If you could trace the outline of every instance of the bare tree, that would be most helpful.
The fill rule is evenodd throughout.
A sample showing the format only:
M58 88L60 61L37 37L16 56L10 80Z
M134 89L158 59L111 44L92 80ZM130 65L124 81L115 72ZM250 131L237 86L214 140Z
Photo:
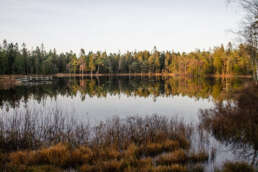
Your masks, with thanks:
M244 38L245 41L249 48L249 52L251 59L252 68L253 72L253 76L255 80L258 80L258 59L257 55L258 51L258 35L257 37L258 31L258 0L228 0L229 3L238 3L246 13L246 15L243 19L242 24L243 24L241 29L238 32L241 37Z

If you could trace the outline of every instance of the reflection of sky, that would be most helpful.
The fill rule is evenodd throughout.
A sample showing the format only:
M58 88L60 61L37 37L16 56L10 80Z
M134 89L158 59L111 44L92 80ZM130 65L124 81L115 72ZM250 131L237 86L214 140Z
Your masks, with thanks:
M137 115L141 116L146 115L157 114L164 115L169 117L173 116L177 116L179 119L183 119L187 122L198 124L198 120L199 110L213 107L215 105L211 99L201 99L191 98L187 96L170 96L166 97L162 96L154 98L153 95L146 98L137 96L128 96L124 94L118 95L111 95L109 94L105 97L91 97L86 95L83 101L79 92L75 97L57 95L57 97L52 99L48 97L40 103L33 99L33 97L29 99L27 106L31 109L41 109L44 113L44 109L54 109L56 108L61 109L66 113L77 119L88 121L93 125L101 120L109 119L114 116L118 116L122 118L131 115ZM210 163L205 166L206 171L212 171L214 166L212 165L221 166L226 160L237 160L237 158L230 149L221 144L212 137L210 137L211 146L215 147L217 151L217 155L214 164ZM19 112L20 109L24 109L24 103L21 103L18 109L15 109Z
M185 96L180 96L158 97L154 98L153 96L147 98L135 96L129 96L122 94L120 96L116 95L107 95L107 97L90 97L86 95L84 100L81 99L81 95L77 94L74 98L70 97L58 95L56 99L52 99L48 98L40 104L36 101L31 98L28 103L28 107L33 109L37 108L39 109L60 107L64 111L72 114L73 117L86 118L92 120L102 120L114 116L118 116L123 117L131 115L146 115L157 114L169 116L177 116L180 118L184 118L185 120L190 122L198 120L198 113L199 109L212 107L213 103L207 99L202 99L196 100L196 98L192 98ZM20 108L24 107L21 103Z

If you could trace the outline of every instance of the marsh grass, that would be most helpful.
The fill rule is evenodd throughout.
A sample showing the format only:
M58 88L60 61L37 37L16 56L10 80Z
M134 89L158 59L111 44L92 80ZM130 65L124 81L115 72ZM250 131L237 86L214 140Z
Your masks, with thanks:
M221 169L216 169L215 172L255 172L255 170L252 166L245 162L226 162Z
M100 122L94 125L76 120L58 110L53 110L43 114L35 113L27 110L22 113L15 113L10 116L1 115L0 120L0 158L1 168L7 171L37 171L67 169L75 169L79 171L172 171L187 171L186 163L201 163L207 159L207 154L203 152L193 154L190 151L191 143L190 139L193 131L193 126L182 121L176 118L168 118L163 116L155 115L143 117L137 116L131 116L124 119L117 117Z

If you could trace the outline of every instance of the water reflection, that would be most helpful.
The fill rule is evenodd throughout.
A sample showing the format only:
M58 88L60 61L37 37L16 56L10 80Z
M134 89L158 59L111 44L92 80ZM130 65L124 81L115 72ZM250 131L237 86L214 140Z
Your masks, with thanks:
M0 90L0 102L1 112L5 113L5 109L17 109L18 112L24 104L32 108L36 104L45 111L50 107L41 105L46 103L50 106L54 102L58 102L62 105L61 109L65 111L67 110L62 108L70 108L72 117L78 118L78 112L83 113L92 113L92 118L99 117L101 121L105 115L109 115L108 119L114 115L118 115L122 118L131 115L149 115L155 113L162 115L180 114L186 120L193 122L193 118L189 118L189 116L199 119L198 114L199 109L208 109L201 112L200 123L200 129L201 144L207 144L210 154L211 159L215 159L216 162L224 157L229 157L228 153L234 152L234 157L228 160L235 159L236 155L249 160L250 163L257 164L258 134L258 86L253 84L245 86L248 80L232 79L198 78L199 79L179 78L145 77L101 77L97 78L56 78L53 82L48 84L28 85L19 86L5 90ZM218 149L225 146L230 147L229 151L222 155ZM206 138L206 133L210 133L212 137L208 136ZM73 105L77 112L73 111L72 107ZM218 154L215 158L216 150L218 150ZM208 167L210 172L213 168L213 167ZM196 143L196 147L200 146ZM34 101L38 102L33 104Z
M241 158L249 161L253 165L258 165L258 84L248 84L244 89L240 91L235 94L233 103L221 103L223 102L217 103L215 108L205 110L201 111L201 126L209 132L219 141L228 146L233 153Z
M72 98L77 96L79 92L80 94L81 101L84 101L86 96L99 98L109 96L107 95L116 96L124 95L128 97L152 98L154 102L158 97L185 96L196 100L203 99L210 99L216 101L227 100L232 98L232 94L234 90L242 86L245 81L236 79L225 79L203 78L194 79L184 78L172 78L150 77L101 77L99 78L62 78L56 79L50 84L19 86L5 90L0 90L0 107L14 108L19 106L21 102L25 103L32 98L40 103L48 97L55 98L59 95Z

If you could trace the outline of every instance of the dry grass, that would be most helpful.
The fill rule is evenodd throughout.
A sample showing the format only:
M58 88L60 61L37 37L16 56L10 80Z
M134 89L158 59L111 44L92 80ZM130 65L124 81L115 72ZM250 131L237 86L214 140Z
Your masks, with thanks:
M255 169L250 165L245 162L227 162L223 165L222 169L219 170L218 168L216 171L217 172L255 172Z
M174 163L185 163L187 159L187 156L184 150L182 149L180 149L173 152L169 153L167 153L165 154L160 156L157 161L158 164L161 165L170 165Z
M170 165L176 163L189 163L187 162L198 163L208 161L208 154L205 152L191 153L187 153L186 150L180 149L178 149L173 152L164 154L159 157L157 161L158 164L161 165Z
M73 148L65 144L60 143L51 147L47 148L42 148L38 150L24 151L19 151L10 153L8 157L7 167L21 171L25 170L29 168L35 168L38 166L42 166L57 167L61 169L76 168L81 170L79 171L134 171L141 169L141 171L177 171L179 172L187 170L185 166L179 165L180 164L192 163L194 158L195 162L201 162L203 159L203 153L197 154L191 154L187 155L187 150L181 149L174 150L170 153L162 154L157 158L153 158L150 156L140 156L139 152L139 148L134 144L129 145L127 149L123 150L118 150L114 148L90 148L87 146L81 146L77 148ZM155 150L156 146L151 148L156 154ZM196 158L200 156L202 158Z
M125 119L121 119L117 117L99 123L94 126L90 126L71 119L68 120L60 111L53 111L50 116L44 117L39 119L28 112L23 116L20 114L15 114L10 118L0 119L0 148L3 152L0 157L2 167L8 171L31 171L48 169L77 169L80 171L140 171L185 171L186 167L181 165L175 165L202 161L204 156L202 153L198 154L190 154L190 142L191 134L193 129L191 125L185 124L177 119L163 117L156 115L144 117L132 116Z
M67 165L70 161L71 155L70 151L68 149L67 145L65 145L60 143L54 146L50 146L52 147L42 149L35 154L36 157L38 155L42 163L50 164L56 166L63 167L67 166Z
M139 154L142 155L154 157L164 152L173 151L179 148L180 147L179 143L178 141L170 140L166 140L162 143L149 143L145 145L142 145L139 149ZM180 146L185 147L186 146L182 145Z
M165 166L159 166L155 167L150 170L152 172L187 172L187 168L183 166L178 164L173 164L175 165Z

